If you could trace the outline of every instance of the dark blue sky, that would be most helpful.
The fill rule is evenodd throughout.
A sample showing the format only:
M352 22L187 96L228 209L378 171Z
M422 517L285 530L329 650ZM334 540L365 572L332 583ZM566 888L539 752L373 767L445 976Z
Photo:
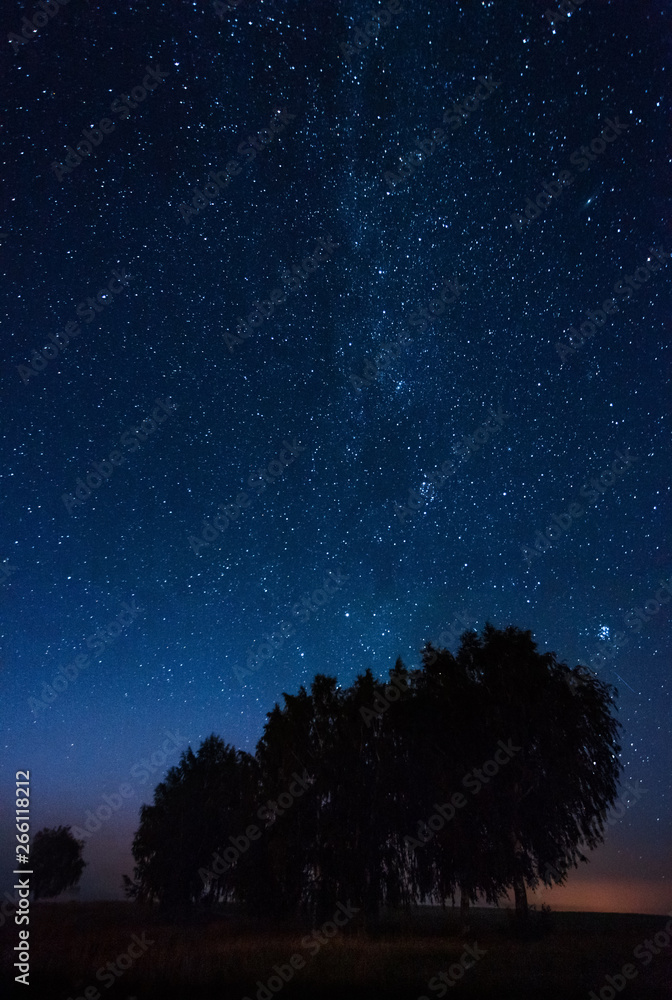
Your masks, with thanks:
M414 668L423 641L438 639L463 613L474 626L517 624L571 665L611 651L599 674L618 686L625 778L648 789L573 883L584 886L582 906L663 911L669 908L670 610L660 581L672 581L672 546L669 539L670 401L669 23L664 4L587 1L553 28L541 3L394 3L377 7L386 23L361 51L349 49L370 20L371 4L244 0L229 11L211 4L105 5L73 0L26 42L8 41L0 64L6 107L2 132L2 430L0 558L9 568L0 583L3 767L9 796L16 769L31 769L34 831L45 825L80 824L174 733L173 749L87 844L83 895L118 895L140 804L182 750L214 732L252 752L272 704L322 671L346 684L369 666L384 675L399 655ZM47 707L28 702L80 655L89 661ZM11 1L1 15L6 39L35 8ZM568 351L570 333L611 298L608 315L597 312ZM95 144L82 158L70 152L92 127Z

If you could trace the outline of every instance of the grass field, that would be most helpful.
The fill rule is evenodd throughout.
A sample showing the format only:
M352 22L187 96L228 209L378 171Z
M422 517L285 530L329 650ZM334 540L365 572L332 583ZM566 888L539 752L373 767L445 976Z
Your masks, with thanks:
M278 990L279 978L257 1000L269 1000L270 996L325 998L406 998L451 996L459 1000L500 998L562 1000L584 998L608 985L605 975L617 976L628 962L636 973L616 995L626 1000L660 1000L672 997L672 948L668 947L651 956L647 964L632 955L635 949L663 929L669 917L615 914L553 913L551 929L535 940L520 941L511 935L510 916L505 910L475 909L470 915L470 930L461 933L457 910L440 911L421 908L409 917L399 916L374 930L365 931L354 918L344 931L319 946L305 944L306 927L261 931L229 916L169 921L155 910L128 903L44 903L32 905L30 926L31 982L26 997L54 1000L103 997L112 1000L171 1000L178 997L208 1000L257 999L260 981L265 986L280 965L289 981ZM17 928L9 921L0 932L0 958L4 980L14 978L12 948L18 942ZM428 989L429 980L453 966L451 985ZM466 971L456 966L467 945L480 956ZM127 971L96 973L120 955ZM292 955L299 955L306 965L294 971L290 962ZM134 934L142 944L132 945L136 958L128 957ZM610 1000L611 989L606 990L602 1000Z

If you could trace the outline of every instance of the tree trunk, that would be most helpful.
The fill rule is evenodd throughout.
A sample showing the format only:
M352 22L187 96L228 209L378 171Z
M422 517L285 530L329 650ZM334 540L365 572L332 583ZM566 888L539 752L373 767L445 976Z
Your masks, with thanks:
M512 884L514 891L516 923L521 926L527 922L528 912L528 904L525 883L523 873L523 861L524 855L522 845L518 833L519 828L518 817L518 811L522 797L522 790L520 785L517 781L514 787L514 800L515 808L511 833L511 844L514 856L514 875Z
M514 891L516 919L519 924L525 923L528 916L528 903L524 878L520 874L513 880L513 887Z
M464 887L461 887L460 904L460 916L462 929L464 930L468 929L469 908L470 904L469 896Z

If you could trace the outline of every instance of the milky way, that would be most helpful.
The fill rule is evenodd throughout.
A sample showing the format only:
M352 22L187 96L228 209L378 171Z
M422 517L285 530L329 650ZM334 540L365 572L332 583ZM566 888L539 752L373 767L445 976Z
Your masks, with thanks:
M76 0L30 23L38 7L13 1L4 12L1 256L3 279L1 630L3 764L33 773L33 827L80 822L174 731L182 742L152 780L211 732L252 752L272 705L322 671L346 684L368 667L383 676L398 656L414 668L422 643L490 622L532 629L539 646L571 664L588 663L619 690L625 778L648 788L640 804L611 830L592 871L665 885L664 834L670 819L670 584L670 285L672 245L669 206L669 26L665 4L585 1L566 17L544 3L242 0L237 3L100 5ZM140 803L152 798L149 780L87 847L83 892L118 895Z

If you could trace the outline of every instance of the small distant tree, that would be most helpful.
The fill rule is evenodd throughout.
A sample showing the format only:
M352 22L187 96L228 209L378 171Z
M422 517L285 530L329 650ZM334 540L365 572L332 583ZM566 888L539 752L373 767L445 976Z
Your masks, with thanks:
M75 838L72 834L70 826L53 828L45 828L37 832L32 843L30 859L33 873L31 883L35 899L56 897L65 890L77 884L86 865L82 858L84 842Z

